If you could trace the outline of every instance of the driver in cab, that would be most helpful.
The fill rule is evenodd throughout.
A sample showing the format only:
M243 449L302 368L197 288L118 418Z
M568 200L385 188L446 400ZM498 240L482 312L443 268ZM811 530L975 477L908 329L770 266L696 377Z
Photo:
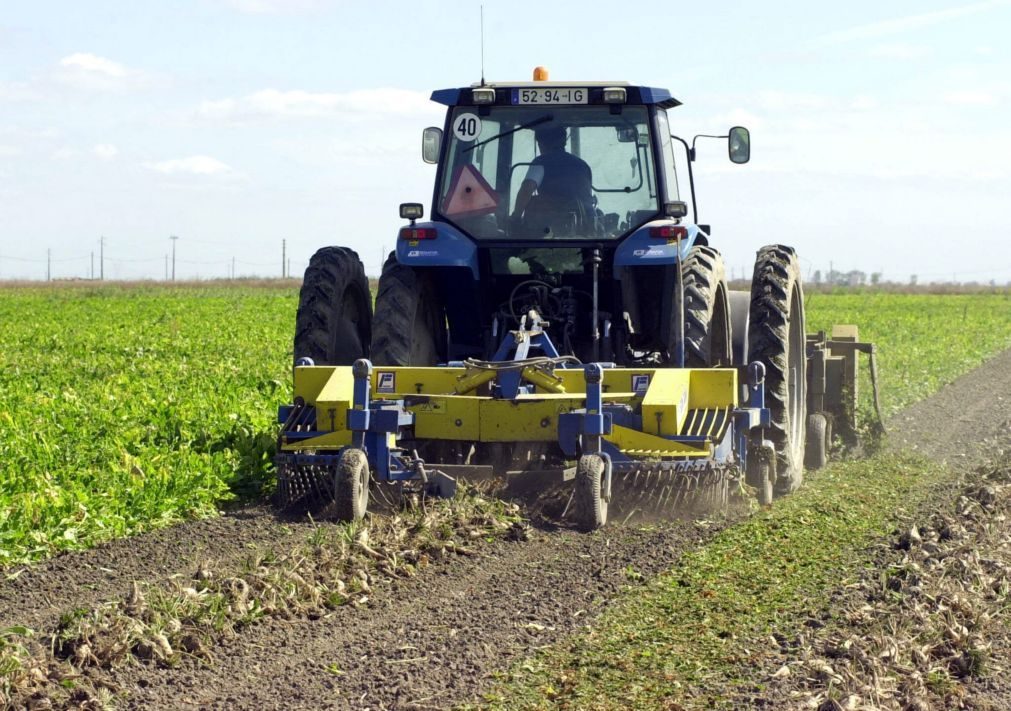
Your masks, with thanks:
M576 222L586 220L593 212L592 191L592 173L588 164L578 157L565 151L567 132L563 126L548 126L534 132L540 153L531 163L518 191L515 208L511 220L515 230L524 226L537 232L543 230L546 234L553 231L551 225L568 216L569 227L575 227L574 216ZM543 228L536 223L543 223Z

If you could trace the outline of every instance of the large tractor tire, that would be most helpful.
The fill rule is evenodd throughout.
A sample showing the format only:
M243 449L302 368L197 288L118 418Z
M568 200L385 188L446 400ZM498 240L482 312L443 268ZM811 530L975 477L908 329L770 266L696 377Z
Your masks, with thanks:
M806 406L806 343L804 305L798 257L793 248L779 245L765 246L758 252L752 283L749 331L749 360L762 362L765 367L765 401L771 415L771 424L764 436L773 443L776 453L776 471L775 494L781 496L796 490L802 484L807 419Z
M360 358L368 357L372 325L372 304L370 290L363 266L356 252L344 247L324 247L314 254L305 273L299 297L293 353L296 362L302 357L309 357L318 365L350 365Z
M376 365L391 366L431 366L446 361L447 332L445 310L431 276L396 261L395 254L391 254L384 266L379 283L371 348L372 360Z
M682 264L685 324L685 354L687 367L726 367L732 364L732 337L728 287L724 262L721 254L711 247L694 245Z

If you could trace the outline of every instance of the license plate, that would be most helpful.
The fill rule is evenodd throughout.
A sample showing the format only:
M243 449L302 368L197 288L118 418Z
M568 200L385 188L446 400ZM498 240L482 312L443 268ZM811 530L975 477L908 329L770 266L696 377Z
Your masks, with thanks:
M584 88L546 88L528 88L514 89L512 93L512 105L540 105L563 104L588 104L588 90Z

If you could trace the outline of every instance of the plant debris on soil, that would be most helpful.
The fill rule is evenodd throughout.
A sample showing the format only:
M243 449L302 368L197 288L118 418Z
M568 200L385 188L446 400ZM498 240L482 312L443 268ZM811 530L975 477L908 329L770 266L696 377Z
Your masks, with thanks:
M208 563L200 565L190 577L174 576L162 585L134 582L124 600L111 601L94 609L75 609L64 614L56 628L37 642L33 631L21 625L0 631L0 707L24 705L30 708L52 707L53 702L71 706L103 706L120 687L87 675L88 669L109 669L130 659L171 667L185 658L213 663L213 637L234 632L264 617L317 619L343 605L366 606L375 586L393 580L412 577L433 562L453 555L471 555L474 540L493 538L523 539L528 535L517 505L470 493L445 501L430 502L393 515L371 517L368 523L319 526L304 544L284 554L269 549L251 555L239 571L220 570Z
M835 591L823 625L817 623L789 638L780 635L769 642L770 655L762 661L764 690L735 704L776 708L847 709L890 708L911 710L973 708L1005 709L1011 707L1011 658L1011 637L1006 610L1011 590L1011 521L1007 514L1011 500L1011 452L998 452L994 461L939 491L940 504L932 502L879 545L872 563L857 580Z

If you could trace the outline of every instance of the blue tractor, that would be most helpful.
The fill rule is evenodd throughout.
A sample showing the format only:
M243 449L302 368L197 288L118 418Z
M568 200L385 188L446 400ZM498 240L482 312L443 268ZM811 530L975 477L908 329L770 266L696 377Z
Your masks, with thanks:
M400 205L405 224L380 276L374 308L362 263L351 249L330 246L315 253L306 272L297 313L294 404L281 408L278 474L282 499L288 504L316 493L335 503L338 518L358 518L367 510L370 480L420 482L428 488L451 493L454 479L483 471L541 473L573 482L573 514L581 527L594 528L606 522L613 473L631 481L725 481L739 474L757 488L762 501L793 490L801 483L808 429L820 440L807 454L822 462L830 439L827 400L819 400L821 422L808 420L808 358L819 348L832 359L828 338L807 344L799 264L794 249L777 244L759 249L750 292L730 292L723 256L710 244L711 227L698 223L692 173L695 146L672 133L668 112L681 104L667 90L618 82L550 82L537 70L534 82L492 83L435 91L431 99L447 107L444 125L423 130L423 159L438 166L430 220L424 221L421 203ZM748 162L751 140L747 128L735 127L722 137L732 163ZM669 498L675 486L652 483L649 490ZM679 175L675 155L687 156L687 176Z

